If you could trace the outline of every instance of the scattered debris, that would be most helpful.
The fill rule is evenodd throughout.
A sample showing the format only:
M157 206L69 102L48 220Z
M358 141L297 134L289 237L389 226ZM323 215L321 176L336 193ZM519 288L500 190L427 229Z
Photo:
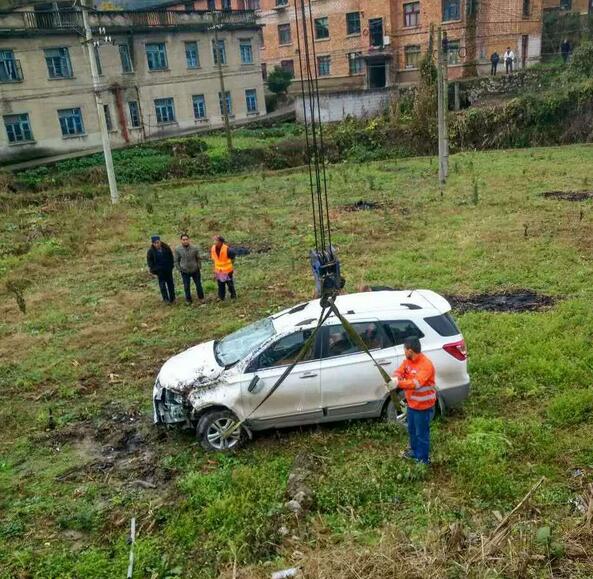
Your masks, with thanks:
M546 198L551 198L563 200L576 202L583 201L589 199L593 199L593 191L550 191L542 193L542 196Z
M514 290L507 292L478 294L467 296L460 296L452 295L446 296L452 307L456 310L462 313L473 311L508 312L538 311L551 307L555 300L551 296L542 295L530 290Z
M299 569L295 567L273 572L270 579L286 579L296 577L299 571Z
M134 559L134 550L136 535L136 521L135 517L132 517L131 522L131 528L130 535L128 539L128 543L130 546L129 563L127 573L127 579L132 579L133 575Z
M350 212L365 211L378 209L382 206L379 203L365 200L360 200L352 204L344 206L344 210Z

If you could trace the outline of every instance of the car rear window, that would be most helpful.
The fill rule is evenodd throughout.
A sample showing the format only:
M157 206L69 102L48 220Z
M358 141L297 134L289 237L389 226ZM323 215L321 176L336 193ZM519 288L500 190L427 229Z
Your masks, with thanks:
M389 342L388 346L395 346L403 344L406 338L415 337L419 339L424 338L424 335L420 329L410 320L399 320L397 321L393 321L383 322L383 326Z
M424 318L425 322L427 322L432 329L436 331L440 335L446 337L454 336L460 334L460 332L456 324L451 315L448 313L440 315Z

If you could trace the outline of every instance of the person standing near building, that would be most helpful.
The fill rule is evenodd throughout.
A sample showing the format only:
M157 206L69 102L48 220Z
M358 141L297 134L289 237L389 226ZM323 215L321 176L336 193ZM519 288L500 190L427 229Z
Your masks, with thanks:
M434 414L437 399L435 385L435 369L429 358L421 352L421 345L419 339L415 337L406 339L404 343L405 360L395 372L392 381L392 387L403 390L405 395L408 408L407 419L410 447L405 456L426 464L429 464L430 436L430 424Z
M572 49L571 45L568 39L565 38L561 44L560 48L563 61L564 64L567 64L569 57L571 53Z
M236 299L236 292L233 279L234 269L233 261L236 256L235 252L226 244L225 240L222 236L218 235L214 237L214 244L211 249L211 256L214 266L215 277L218 287L218 296L221 301L224 301L226 296L226 288L228 288L231 299Z
M183 283L186 303L192 304L191 287L191 281L193 280L196 287L197 295L200 301L204 301L204 293L201 281L201 262L198 248L191 244L189 236L184 232L180 237L181 244L175 250L175 264L181 275Z
M513 72L513 64L515 60L515 56L513 51L508 46L503 56L503 59L505 64L506 70L506 74L512 74Z
M173 276L174 260L172 250L166 243L162 242L158 235L151 236L151 246L147 253L147 265L151 274L157 277L159 286L164 303L173 303L175 300L175 292Z
M500 60L500 56L496 50L495 52L493 52L490 58L491 64L491 76L496 76L497 72L497 68Z

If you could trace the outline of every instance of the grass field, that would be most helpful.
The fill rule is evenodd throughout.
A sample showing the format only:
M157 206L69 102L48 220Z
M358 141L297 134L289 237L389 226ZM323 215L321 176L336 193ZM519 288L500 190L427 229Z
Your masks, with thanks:
M126 575L130 518L136 516L138 529L135 577L269 577L272 571L299 564L308 578L512 576L592 577L593 568L593 414L592 201L573 202L542 198L546 190L592 190L593 147L574 147L457 154L451 160L451 177L442 198L436 185L437 162L428 158L332 166L329 171L334 238L350 288L372 282L462 295L525 288L557 298L553 308L525 314L470 312L456 316L469 346L473 393L465 408L435 423L432 468L412 468L398 458L407 437L393 425L373 421L261 434L247 448L231 456L204 455L190 433L158 433L151 423L151 388L157 370L167 357L197 342L219 336L278 309L311 297L312 288L306 253L313 240L305 171L252 175L195 184L175 183L123 188L123 203L112 208L106 195L72 202L53 191L42 203L8 205L0 216L0 279L24 287L25 313L20 312L13 294L5 292L0 303L0 577L112 578ZM206 306L161 306L156 285L145 269L145 252L154 231L173 244L185 229L205 251L212 234L223 233L232 243L272 249L237 261L238 302L216 304L214 284L206 274ZM295 463L304 464L314 503L298 520L286 510L287 482ZM508 535L486 557L484 547L502 517L544 476L544 482L511 521ZM347 212L343 206L363 199L381 203L377 211Z

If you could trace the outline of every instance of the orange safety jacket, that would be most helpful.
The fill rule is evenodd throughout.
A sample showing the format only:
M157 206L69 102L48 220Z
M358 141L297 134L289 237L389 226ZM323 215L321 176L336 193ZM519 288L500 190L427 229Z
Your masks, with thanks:
M211 249L211 257L214 265L214 269L215 273L221 273L228 274L232 273L234 269L232 261L228 255L229 246L224 243L220 249L219 255L216 250L216 246L214 244Z
M434 366L428 357L421 353L412 360L405 359L394 374L399 380L398 387L404 391L407 403L410 408L417 410L426 410L432 408L436 403L435 374Z

